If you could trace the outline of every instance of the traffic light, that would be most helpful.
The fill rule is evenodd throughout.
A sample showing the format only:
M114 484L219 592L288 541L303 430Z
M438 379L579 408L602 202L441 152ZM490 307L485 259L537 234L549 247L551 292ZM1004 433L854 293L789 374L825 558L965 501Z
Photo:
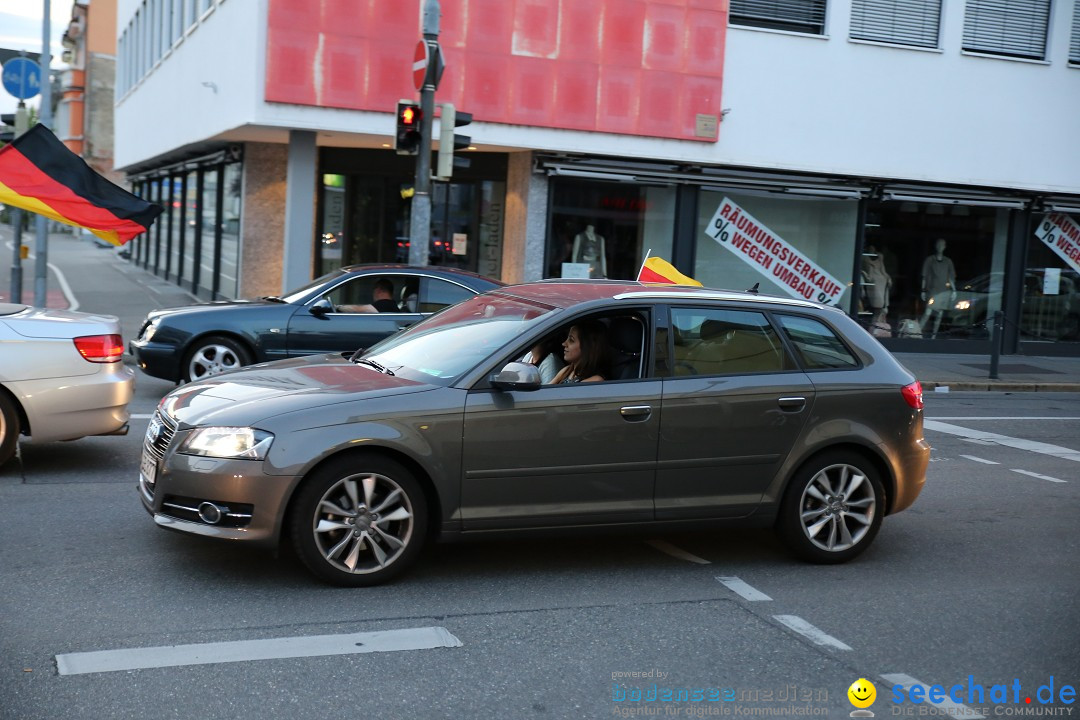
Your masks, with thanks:
M421 143L422 112L418 104L411 101L403 100L397 103L396 120L395 149L398 154L405 155L418 155Z
M436 177L447 180L452 177L454 167L468 168L471 160L463 157L455 157L455 150L467 148L471 142L471 137L455 134L455 128L467 125L472 121L472 114L455 110L455 106L448 103L441 104L442 110L440 132L440 143L438 153Z

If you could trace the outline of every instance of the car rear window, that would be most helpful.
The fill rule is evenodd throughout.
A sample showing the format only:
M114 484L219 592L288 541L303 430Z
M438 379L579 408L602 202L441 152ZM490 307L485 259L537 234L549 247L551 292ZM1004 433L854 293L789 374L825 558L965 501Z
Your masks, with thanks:
M859 363L833 330L822 322L808 317L780 315L777 317L786 335L795 347L807 369L833 369L858 367Z

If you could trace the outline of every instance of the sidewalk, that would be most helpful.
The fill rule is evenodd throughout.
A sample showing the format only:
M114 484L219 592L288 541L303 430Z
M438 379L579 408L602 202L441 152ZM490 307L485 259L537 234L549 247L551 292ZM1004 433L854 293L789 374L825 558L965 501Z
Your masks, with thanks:
M138 332L147 313L153 309L191 304L199 300L176 285L139 268L120 257L116 248L102 247L89 238L57 233L50 235L49 256L50 269L48 307L67 307L72 300L79 311L113 314L120 318L125 345ZM896 357L919 379L926 391L987 391L1043 391L1080 392L1080 357L1034 357L1019 355L1001 356L998 380L988 380L990 356L928 353L897 353ZM12 231L9 226L0 226L0 302L4 302L9 287ZM23 303L33 302L34 259L24 261ZM32 247L34 237L23 237Z

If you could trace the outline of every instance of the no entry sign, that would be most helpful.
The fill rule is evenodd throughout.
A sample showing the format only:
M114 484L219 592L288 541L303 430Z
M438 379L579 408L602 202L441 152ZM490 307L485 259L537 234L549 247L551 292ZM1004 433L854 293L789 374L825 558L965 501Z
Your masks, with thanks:
M429 62L429 48L428 43L424 40L420 40L417 45L414 53L413 72L414 83L417 90L422 90L427 73Z

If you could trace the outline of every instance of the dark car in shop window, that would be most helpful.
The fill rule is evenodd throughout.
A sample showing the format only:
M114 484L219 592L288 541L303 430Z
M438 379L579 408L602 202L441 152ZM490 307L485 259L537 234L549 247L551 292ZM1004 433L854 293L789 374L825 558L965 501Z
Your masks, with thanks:
M254 363L333 352L349 352L365 348L443 308L503 285L498 281L473 273L451 269L384 264L348 266L331 272L281 297L269 296L258 299L210 302L149 312L129 350L142 370L149 375L176 382L197 380ZM381 279L392 284L392 300L397 312L375 312L371 305L375 283Z
M597 529L664 531L710 528L727 523L774 527L796 555L818 564L848 561L868 549L885 516L910 507L923 487L930 449L924 438L921 385L877 341L841 311L800 300L695 288L656 288L631 282L562 280L502 287L452 306L354 356L335 354L280 361L216 376L176 389L161 401L144 442L138 489L145 508L161 528L272 547L288 538L309 570L324 581L347 586L372 585L392 578L416 560L426 539L457 540L506 532L539 535ZM573 361L583 327L601 348L600 381L541 384L542 347ZM554 349L578 326L564 353Z

